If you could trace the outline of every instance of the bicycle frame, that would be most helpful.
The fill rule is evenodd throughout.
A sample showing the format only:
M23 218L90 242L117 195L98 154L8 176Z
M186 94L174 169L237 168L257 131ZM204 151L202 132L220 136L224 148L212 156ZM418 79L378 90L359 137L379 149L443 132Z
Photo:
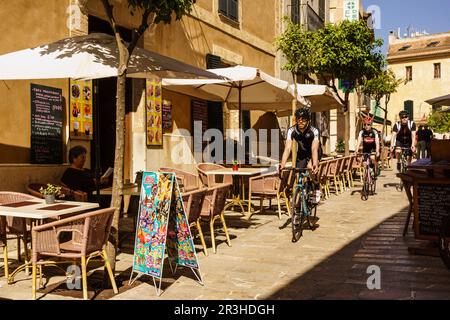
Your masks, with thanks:
M299 172L299 176L297 185L296 186L296 192L301 192L302 210L301 214L308 216L312 213L310 211L308 208L305 195L306 189L305 185L303 181L306 178L310 178L309 171L304 171L306 172ZM298 204L294 204L294 206L296 205ZM296 207L292 208L295 209L295 208Z

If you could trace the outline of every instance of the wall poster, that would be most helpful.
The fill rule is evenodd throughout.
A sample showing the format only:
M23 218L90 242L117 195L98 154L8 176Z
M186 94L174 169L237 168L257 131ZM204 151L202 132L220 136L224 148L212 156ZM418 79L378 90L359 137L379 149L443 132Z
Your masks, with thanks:
M153 279L157 294L160 295L165 253L167 249L168 260L171 270L175 272L171 264L179 265L191 268L197 278L202 283L195 249L187 217L185 212L180 190L174 173L144 172L142 181L139 210L136 233L132 274L138 273L138 277L143 274L150 275ZM156 284L155 278L159 279L159 288Z
M70 97L69 105L70 107L70 138L74 140L92 140L93 136L93 99L92 80L74 80L70 79L70 89L69 87Z
M147 146L161 146L163 141L162 130L163 115L162 112L162 89L161 82L157 82L147 79L146 84L146 136Z

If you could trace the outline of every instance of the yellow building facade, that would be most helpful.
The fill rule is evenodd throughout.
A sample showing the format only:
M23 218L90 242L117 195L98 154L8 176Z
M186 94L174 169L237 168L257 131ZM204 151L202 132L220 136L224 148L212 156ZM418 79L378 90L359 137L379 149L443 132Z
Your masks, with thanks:
M388 57L389 68L393 70L397 78L405 81L400 84L397 93L391 95L391 100L389 104L389 119L393 121L399 121L398 113L402 110L408 110L413 120L419 123L425 123L432 110L432 106L424 101L450 93L450 32L437 34L427 35L420 35L413 37L400 39L393 33L390 34Z

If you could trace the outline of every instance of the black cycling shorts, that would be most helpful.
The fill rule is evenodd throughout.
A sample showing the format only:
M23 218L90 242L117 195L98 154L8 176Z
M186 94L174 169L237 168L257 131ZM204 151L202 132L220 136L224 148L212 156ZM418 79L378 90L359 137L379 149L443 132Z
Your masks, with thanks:
M406 156L412 156L411 143L405 143L401 141L397 140L396 141L395 147L398 148L406 148L409 150L404 150Z

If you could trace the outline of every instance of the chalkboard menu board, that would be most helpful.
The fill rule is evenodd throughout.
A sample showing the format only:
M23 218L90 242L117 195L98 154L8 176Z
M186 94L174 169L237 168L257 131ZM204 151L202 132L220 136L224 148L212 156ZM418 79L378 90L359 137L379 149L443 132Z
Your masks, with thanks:
M31 149L30 162L38 164L59 164L63 162L62 141L63 111L62 104L62 90L60 89L35 84L31 84Z
M425 182L420 181L415 184L414 193L415 202L414 206L415 210L415 231L417 239L432 240L437 240L442 222L450 213L450 181L436 181L429 180Z

